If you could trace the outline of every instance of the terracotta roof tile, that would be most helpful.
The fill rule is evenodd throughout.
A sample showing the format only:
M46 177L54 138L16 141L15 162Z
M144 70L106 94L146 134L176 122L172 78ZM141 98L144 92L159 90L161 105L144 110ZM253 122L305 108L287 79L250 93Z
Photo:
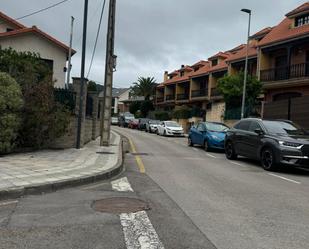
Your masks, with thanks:
M304 12L309 12L309 2L307 2L305 3L293 10L286 14L287 17L290 17L298 14Z
M20 29L25 28L27 27L25 26L12 18L6 15L2 12L0 10L0 19L4 19L7 22L12 24L18 28Z
M69 47L63 43L56 39L44 32L39 29L35 26L34 26L30 28L26 28L18 29L13 31L2 33L0 33L0 39L3 38L11 37L12 36L16 36L29 33L34 33L39 35L45 38L59 47L67 51L69 51ZM72 50L72 54L74 54L77 52L74 50Z
M218 53L208 58L208 60L211 60L219 57L223 58L227 58L228 56L229 55L225 52L218 52Z
M267 27L257 32L251 36L251 39L258 38L256 37L261 37L262 35L262 37L269 33L273 28L271 27Z
M309 25L304 25L299 27L291 28L292 25L294 20L289 18L285 18L281 23L276 26L258 43L258 46L263 46L279 42L306 35L309 35Z
M245 44L240 50L233 54L231 54L227 60L228 62L230 61L234 61L244 59L246 58L247 48L247 47ZM248 56L250 57L254 57L257 56L257 41L251 41L250 45L249 46Z

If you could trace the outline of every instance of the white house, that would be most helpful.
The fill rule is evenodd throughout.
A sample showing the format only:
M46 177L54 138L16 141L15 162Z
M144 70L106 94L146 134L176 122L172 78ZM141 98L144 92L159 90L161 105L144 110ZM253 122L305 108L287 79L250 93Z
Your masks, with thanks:
M53 71L53 78L56 82L55 83L55 87L64 88L65 84L66 66L68 58L69 51L69 47L63 43L51 36L41 30L35 26L27 27L13 19L4 14L5 13L0 12L0 46L3 48L11 48L17 51L23 52L30 51L28 52L38 53L43 60L50 66ZM72 54L76 53L73 49Z

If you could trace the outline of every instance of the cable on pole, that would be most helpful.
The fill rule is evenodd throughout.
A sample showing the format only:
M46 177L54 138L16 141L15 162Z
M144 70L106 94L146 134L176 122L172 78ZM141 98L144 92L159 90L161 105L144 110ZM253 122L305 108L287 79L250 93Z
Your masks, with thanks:
M88 71L87 75L87 79L88 78L92 68L94 58L97 46L99 36L102 22L105 6L106 0L104 0L101 12L100 17L99 23L97 31L96 38L92 54L91 60Z

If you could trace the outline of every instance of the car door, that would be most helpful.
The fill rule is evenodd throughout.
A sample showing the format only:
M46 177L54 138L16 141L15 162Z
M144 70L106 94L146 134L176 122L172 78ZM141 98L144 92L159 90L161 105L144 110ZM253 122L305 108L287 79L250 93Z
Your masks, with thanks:
M260 134L256 133L257 128L258 129L262 131L263 131L260 125L257 121L252 121L249 127L248 135L247 138L247 142L248 146L247 146L249 157L257 159L258 157L258 152L261 145L262 144L261 139L263 138L263 134Z
M248 138L249 134L248 134L251 121L249 120L242 120L233 128L235 128L234 143L234 147L237 154L245 156L248 156L248 147L247 149L248 143Z
M196 144L203 145L204 145L204 135L206 131L205 125L203 123L199 123L196 130Z

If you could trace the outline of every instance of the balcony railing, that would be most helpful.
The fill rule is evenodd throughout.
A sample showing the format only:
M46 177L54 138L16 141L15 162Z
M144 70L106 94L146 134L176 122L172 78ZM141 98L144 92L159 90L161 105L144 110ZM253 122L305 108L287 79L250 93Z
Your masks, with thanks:
M175 95L169 94L171 95L166 95L165 99L166 97L166 101L174 101L175 99Z
M196 90L192 90L191 92L191 96L192 98L199 97L203 97L208 96L208 90L207 88L203 88L203 89Z
M220 89L214 88L212 88L211 91L211 97L218 97L222 96L222 93L218 90Z
M262 70L261 73L261 81L275 81L292 79L296 78L309 77L309 63L302 63L300 64L296 64L288 66L274 68L266 70Z
M157 97L157 103L159 103L164 102L164 97Z
M189 94L177 94L177 100L188 100L189 98Z

